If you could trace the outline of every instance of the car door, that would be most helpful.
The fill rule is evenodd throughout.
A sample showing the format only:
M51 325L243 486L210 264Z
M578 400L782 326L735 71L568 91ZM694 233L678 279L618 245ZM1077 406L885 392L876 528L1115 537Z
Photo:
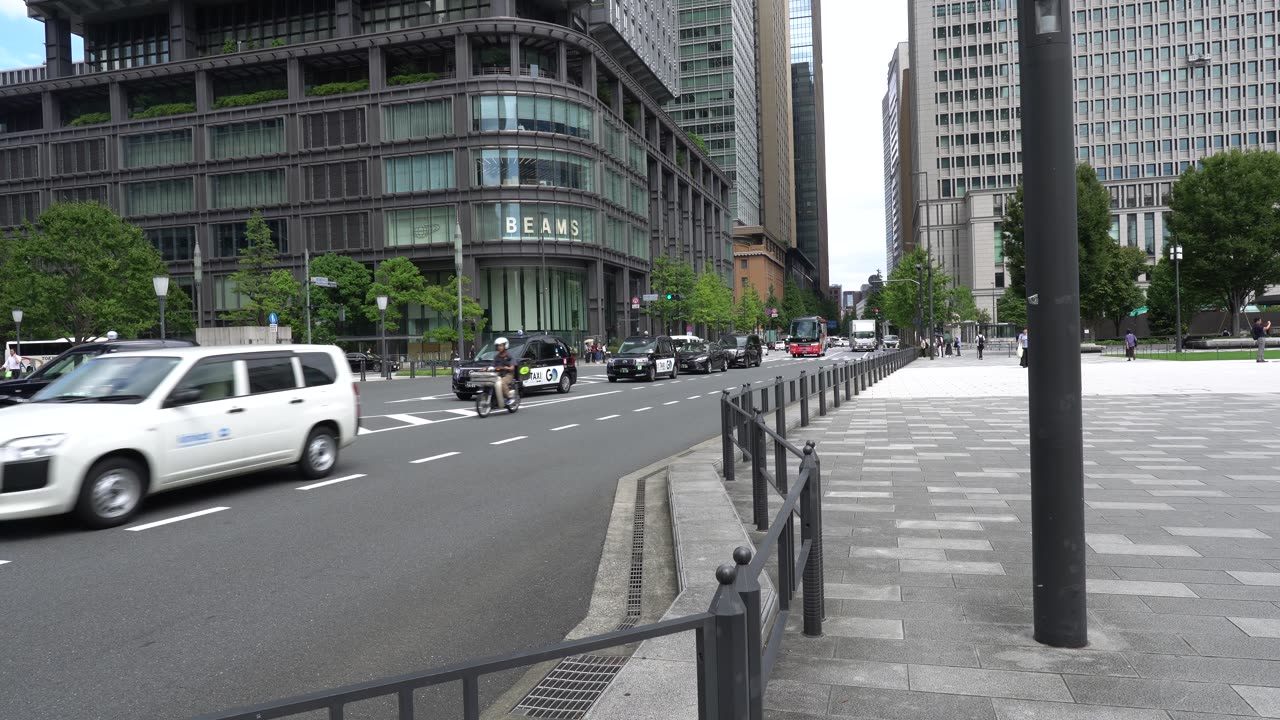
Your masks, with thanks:
M559 382L560 374L563 370L563 364L557 355L553 340L547 339L532 342L526 350L526 354L529 359L530 372L524 383L529 389L545 389L553 386Z
M305 407L305 394L300 387L294 355L290 353L243 355L241 362L248 392L243 399L245 429L250 434L243 447L249 466L262 467L289 461L296 457L310 428Z
M676 362L675 358L674 345L671 339L667 337L659 338L657 345L656 371L659 376L673 371Z
M196 362L176 385L161 409L157 431L160 435L158 464L160 468L159 485L170 486L197 481L239 470L244 466L245 454L241 449L247 437L240 387L237 383L236 365L233 359L213 357ZM195 394L189 401L178 403L173 399L185 392Z

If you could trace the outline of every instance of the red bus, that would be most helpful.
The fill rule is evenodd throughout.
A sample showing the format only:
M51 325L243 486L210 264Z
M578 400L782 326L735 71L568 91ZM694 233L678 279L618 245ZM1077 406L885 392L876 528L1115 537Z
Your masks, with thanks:
M827 345L827 322L824 318L817 316L807 316L793 319L790 326L789 341L789 351L794 358L808 355L819 356L824 356Z

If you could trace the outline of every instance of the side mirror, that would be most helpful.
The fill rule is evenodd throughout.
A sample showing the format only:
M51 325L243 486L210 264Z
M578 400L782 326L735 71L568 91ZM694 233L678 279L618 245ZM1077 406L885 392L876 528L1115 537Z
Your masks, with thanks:
M202 391L198 388L184 388L173 391L165 402L165 407L175 407L193 403L199 401Z

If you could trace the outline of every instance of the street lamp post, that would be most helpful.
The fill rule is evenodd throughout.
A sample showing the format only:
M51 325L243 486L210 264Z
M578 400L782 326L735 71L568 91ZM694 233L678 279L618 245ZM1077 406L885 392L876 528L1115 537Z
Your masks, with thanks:
M203 264L202 255L199 243L197 239L194 246L193 261L193 270L195 293L195 307L197 315L197 328L202 327L201 293L203 272Z
M385 316L389 298L385 295L378 295L376 298L376 303L380 313L380 350L381 364L380 368L384 377L388 377L388 359L386 349Z
M924 227L928 265L927 271L928 279L929 333L928 331L929 360L934 360L936 348L933 338L935 332L934 315L933 265L932 261L929 207L929 195L930 191L928 171L922 170L912 172L912 177L923 175L925 179L924 187L925 195L923 211L924 219Z
M1176 352L1180 353L1183 352L1183 343L1181 323L1180 280L1180 264L1183 254L1183 249L1181 245L1174 245L1171 249L1171 256L1174 262L1175 270L1175 312Z
M12 312L12 318L15 324L15 331L16 335L15 348L17 354L21 357L21 338L20 327L24 315L24 311L20 309L14 309Z
M165 303L170 280L167 276L155 276L153 279L153 289L159 301L160 317L160 339L164 340L166 336L165 321Z
M916 264L916 268L918 277L918 290L917 319L917 329L918 335L917 340L925 336L923 332L923 314L924 292L924 276L922 264Z
M457 284L457 328L458 334L457 347L458 361L462 362L464 354L463 285L462 229L459 222L455 222L454 243L454 251L455 273Z
M1079 279L1072 78L1071 18L1068 0L1018 0L1024 171L1027 311L1029 327L1034 330L1036 356L1029 363L1029 422L1031 469L1032 566L1034 636L1037 641L1055 647L1079 648L1087 645L1086 570L1083 500L1083 446L1081 395Z

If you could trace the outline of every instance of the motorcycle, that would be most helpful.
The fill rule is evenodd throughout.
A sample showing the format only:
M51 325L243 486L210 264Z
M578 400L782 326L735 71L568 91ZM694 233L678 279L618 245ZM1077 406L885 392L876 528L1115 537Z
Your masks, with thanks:
M479 418L488 417L491 412L504 406L504 403L500 401L497 387L498 373L491 367L484 371L473 371L469 378L470 382L480 387L480 391L476 395L476 412ZM506 410L510 413L515 413L519 408L521 397L519 384L513 381L511 387L512 396L510 404L505 406Z

